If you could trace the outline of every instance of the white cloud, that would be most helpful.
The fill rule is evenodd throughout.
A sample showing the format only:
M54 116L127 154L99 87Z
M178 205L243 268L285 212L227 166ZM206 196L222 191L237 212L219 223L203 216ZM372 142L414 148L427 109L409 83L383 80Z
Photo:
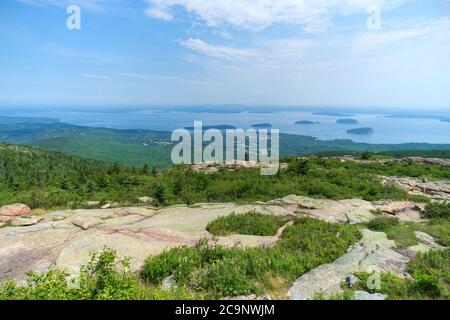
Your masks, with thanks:
M450 18L442 18L434 21L425 21L411 25L404 25L399 28L384 31L368 32L361 33L353 40L352 47L352 51L357 54L363 54L375 50L384 49L388 46L397 45L401 44L402 42L426 36L427 38L439 37L447 35L448 40L450 37Z
M176 8L180 6L210 27L216 27L231 26L237 28L251 30L260 30L278 24L293 25L308 28L315 25L322 26L327 24L330 19L337 15L345 15L365 12L369 5L378 5L384 10L388 10L403 2L403 0L281 0L166 0L146 0L149 4L149 8L146 12L150 16L168 21L172 20Z
M258 57L258 53L254 50L250 49L244 49L225 46L212 45L202 40L198 39L191 39L193 38L180 42L180 44L187 48L211 57L225 60L236 61L244 61L249 59Z
M166 11L158 9L159 8L150 8L145 11L145 12L147 15L152 17L158 19L166 21L172 21L173 19L173 15L170 13Z

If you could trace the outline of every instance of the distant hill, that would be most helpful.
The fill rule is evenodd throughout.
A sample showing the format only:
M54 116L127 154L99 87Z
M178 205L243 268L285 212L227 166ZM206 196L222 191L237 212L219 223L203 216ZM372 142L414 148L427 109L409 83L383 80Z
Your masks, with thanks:
M303 121L299 121L295 122L295 124L302 125L310 125L319 124L319 122L317 122L306 120L301 120Z
M358 121L356 119L348 118L342 118L344 119L339 119L335 122L338 124L358 124Z
M262 123L258 124L253 124L251 127L259 129L267 129L272 128L272 124L268 123Z
M117 162L128 165L141 167L145 162L151 167L165 168L171 166L170 154L174 144L170 141L171 133L163 131L139 130L122 130L106 128L96 128L74 125L60 122L56 119L28 118L10 118L0 117L0 141L38 147L42 149L62 152L71 155L111 162ZM351 140L320 140L313 137L281 133L280 138L280 155L302 155L330 151L351 151L358 152L367 150L372 151L435 150L450 150L450 144L435 144L419 143L397 144L378 144L356 143Z
M358 128L346 130L348 134L361 135L369 135L374 133L374 131L373 129L368 127L363 127L365 128Z

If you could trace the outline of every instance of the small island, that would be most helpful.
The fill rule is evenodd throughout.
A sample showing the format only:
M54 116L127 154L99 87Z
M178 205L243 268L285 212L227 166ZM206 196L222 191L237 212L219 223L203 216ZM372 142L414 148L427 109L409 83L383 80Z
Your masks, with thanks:
M368 127L363 127L365 128L358 128L346 130L348 134L361 135L370 135L374 133L374 130L372 128Z
M295 122L295 124L302 125L310 125L319 124L319 122L317 122L306 120L302 120L304 121L299 121Z
M272 124L268 123L262 123L258 124L254 124L250 127L261 129L267 129L272 128Z
M339 119L335 122L338 124L358 124L358 121L356 119L348 118L341 118L343 119Z

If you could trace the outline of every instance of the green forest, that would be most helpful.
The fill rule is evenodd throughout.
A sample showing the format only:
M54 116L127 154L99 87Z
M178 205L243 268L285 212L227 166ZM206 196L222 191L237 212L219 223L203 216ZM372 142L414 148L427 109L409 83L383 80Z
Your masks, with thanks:
M395 187L382 185L378 175L393 175L450 180L450 169L432 165L390 163L386 164L361 164L317 157L306 159L286 158L281 160L288 163L289 170L281 171L276 176L260 176L260 169L222 170L214 174L197 173L185 166L177 166L162 170L148 166L132 167L117 164L85 159L23 146L0 144L0 205L21 202L29 205L34 208L83 207L85 201L115 202L119 204L135 204L137 197L148 196L153 197L156 204L160 206L183 203L190 204L201 202L242 202L264 201L293 194L332 199L345 199L358 197L369 200L388 199L404 199L411 198L402 190Z

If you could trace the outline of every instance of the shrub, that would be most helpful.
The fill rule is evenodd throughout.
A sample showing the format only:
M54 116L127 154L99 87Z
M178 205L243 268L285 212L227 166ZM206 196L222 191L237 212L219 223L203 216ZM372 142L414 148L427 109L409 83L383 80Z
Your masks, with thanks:
M377 289L372 289L367 287L367 280L370 274L366 273L362 273L358 274L359 281L356 288L362 290L387 294L389 299L393 300L430 299L449 299L450 277L450 249L436 251L431 251L425 254L419 254L408 263L408 271L413 276L413 280L402 279L392 274L386 273L381 274L381 288Z
M426 210L426 214L427 218L432 219L450 219L450 203L432 203L427 205Z
M399 219L396 217L376 217L376 218L370 221L368 225L368 228L374 231L387 231L390 227L399 225Z
M216 236L225 236L233 234L264 236L271 236L276 235L278 229L285 224L287 218L280 216L263 214L255 211L251 211L244 214L237 214L233 213L227 216L221 217L209 223L207 227L207 230Z
M24 286L19 286L12 281L10 281L0 286L0 300L123 300L158 299L186 299L201 298L201 296L195 296L185 289L179 289L172 291L164 291L158 288L144 285L134 276L130 270L128 259L119 260L115 251L106 248L104 251L92 255L91 260L87 265L82 267L78 283L66 272L54 269L42 274L28 273L28 283Z
M175 248L156 256L149 257L146 261L141 273L144 280L153 285L157 285L166 277L172 275L180 286L191 288L198 292L207 292L216 297L256 294L270 289L270 285L267 280L268 276L282 279L285 283L293 281L304 273L321 264L331 262L345 253L348 247L359 239L361 235L355 226L334 224L330 224L319 220L309 218L295 219L294 224L285 229L281 238L273 247L263 248L228 248L202 240L194 247L187 247Z
M433 251L423 254L418 254L408 265L410 272L416 280L414 284L416 289L423 294L434 298L445 297L450 298L449 292L450 284L450 249L445 249L447 250Z

